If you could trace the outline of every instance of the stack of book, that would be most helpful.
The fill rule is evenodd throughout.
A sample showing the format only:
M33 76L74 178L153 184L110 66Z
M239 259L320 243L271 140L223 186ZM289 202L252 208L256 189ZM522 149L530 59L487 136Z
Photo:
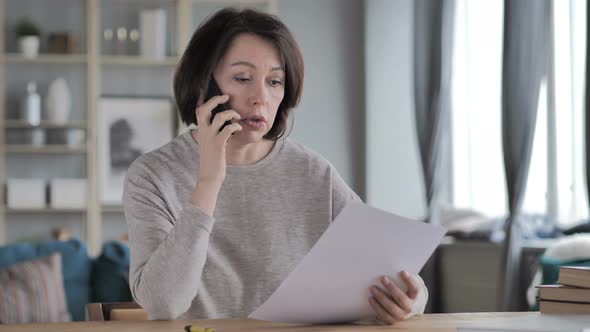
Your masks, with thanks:
M561 266L559 273L558 284L554 285L539 285L539 301L541 313L554 314L590 314L590 267L578 266Z

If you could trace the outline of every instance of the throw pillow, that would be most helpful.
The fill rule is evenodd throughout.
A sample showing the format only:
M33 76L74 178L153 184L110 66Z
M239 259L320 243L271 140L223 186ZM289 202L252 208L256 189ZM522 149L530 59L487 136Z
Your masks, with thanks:
M41 258L20 263L0 269L0 323L22 323L45 322L66 322L71 320L67 308L63 282L61 254L53 254Z

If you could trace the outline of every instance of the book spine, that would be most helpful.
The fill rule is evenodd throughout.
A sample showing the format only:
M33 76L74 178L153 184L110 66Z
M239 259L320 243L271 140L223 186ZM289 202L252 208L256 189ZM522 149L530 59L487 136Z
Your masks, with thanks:
M590 314L590 304L574 303L569 302L547 301L540 301L540 312L546 314Z

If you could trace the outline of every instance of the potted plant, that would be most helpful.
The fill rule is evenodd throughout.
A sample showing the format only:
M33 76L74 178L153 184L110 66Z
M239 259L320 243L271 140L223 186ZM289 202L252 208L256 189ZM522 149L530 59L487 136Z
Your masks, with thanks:
M26 18L22 18L17 22L15 27L15 31L19 46L21 52L23 56L29 58L33 58L37 56L39 52L40 38L40 30L38 26L31 20Z

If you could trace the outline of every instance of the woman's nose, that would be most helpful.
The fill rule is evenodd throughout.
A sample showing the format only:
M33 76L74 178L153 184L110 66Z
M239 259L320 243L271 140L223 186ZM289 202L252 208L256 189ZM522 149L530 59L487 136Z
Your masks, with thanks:
M251 98L251 103L254 105L262 104L263 105L267 103L268 101L268 89L265 81L261 81L263 82L256 82L252 87L251 95L250 100Z

